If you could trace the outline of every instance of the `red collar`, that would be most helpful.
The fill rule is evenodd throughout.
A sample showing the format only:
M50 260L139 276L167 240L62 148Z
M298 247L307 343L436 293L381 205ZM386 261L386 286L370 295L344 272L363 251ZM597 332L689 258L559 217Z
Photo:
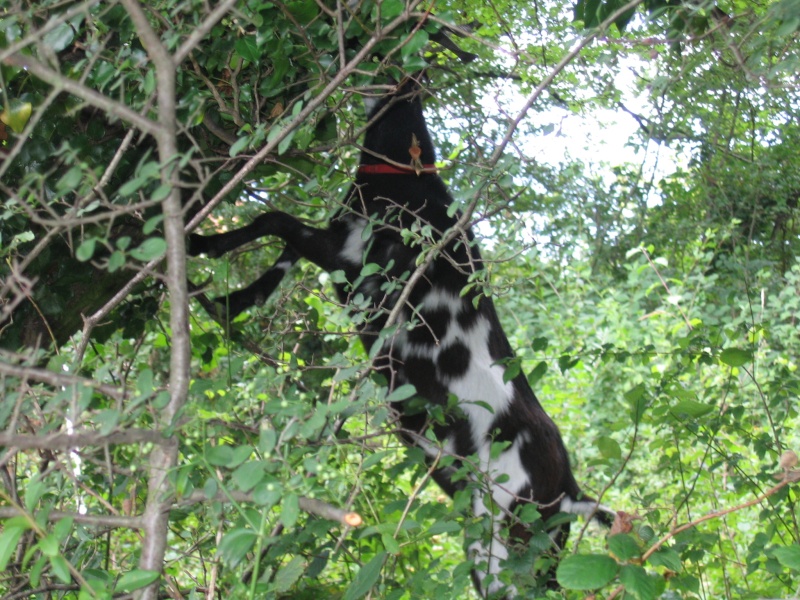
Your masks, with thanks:
M400 167L385 163L380 164L364 165L360 165L358 169L358 174L400 174L407 175L416 174L414 167L407 166ZM435 164L423 164L422 167L425 170L421 173L436 173L436 168Z

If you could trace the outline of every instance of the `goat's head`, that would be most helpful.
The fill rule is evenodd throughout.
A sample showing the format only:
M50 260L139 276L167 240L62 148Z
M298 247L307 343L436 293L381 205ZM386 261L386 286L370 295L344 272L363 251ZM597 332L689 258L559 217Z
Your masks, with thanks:
M425 93L416 77L407 77L397 85L394 90L368 107L368 120L369 124L364 141L365 150L362 154L361 164L378 164L386 161L405 164L409 163L410 158L421 164L431 164L435 162L435 150L424 119L422 104L422 97Z

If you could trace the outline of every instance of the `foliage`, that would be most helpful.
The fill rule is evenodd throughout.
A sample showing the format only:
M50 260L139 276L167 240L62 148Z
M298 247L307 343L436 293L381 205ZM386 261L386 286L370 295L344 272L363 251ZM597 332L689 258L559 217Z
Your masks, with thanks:
M332 301L331 276L300 265L267 304L222 324L186 295L185 265L192 292L222 293L254 280L280 251L274 240L221 260L185 259L180 227L227 230L272 207L321 223L335 211L350 180L364 123L361 96L379 94L390 81L429 65L427 110L443 160L444 173L460 208L476 203L475 226L491 261L477 286L494 297L519 361L574 454L577 476L587 489L624 513L609 537L593 526L575 536L556 572L562 591L536 589L534 573L548 539L535 511L523 516L537 532L533 544L507 563L503 578L531 587L530 597L579 597L594 589L607 598L780 598L796 593L800 556L795 466L788 451L798 449L800 265L798 258L799 144L796 70L800 14L795 0L768 3L584 0L575 3L459 0L432 6L389 0L362 3L292 2L51 2L14 2L0 9L0 347L0 587L5 597L152 597L313 598L464 598L474 594L462 539L482 535L487 524L471 515L468 492L449 500L433 483L421 452L398 442L385 382L369 376L370 357L356 340L347 311ZM601 154L594 162L530 158L531 138L556 139L562 120L608 108L635 120L640 131L628 141L645 159L632 165ZM443 45L442 26L474 23L466 37L450 36L477 60L464 63ZM666 170L653 170L651 157L669 147L679 159Z

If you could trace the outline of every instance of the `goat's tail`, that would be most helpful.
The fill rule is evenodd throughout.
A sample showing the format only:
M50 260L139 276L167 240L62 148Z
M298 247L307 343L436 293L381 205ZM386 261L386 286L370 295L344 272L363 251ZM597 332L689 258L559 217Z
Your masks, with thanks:
M617 515L616 511L592 498L584 496L579 500L566 496L561 501L560 509L562 512L579 515L588 520L594 520L609 529L612 525Z

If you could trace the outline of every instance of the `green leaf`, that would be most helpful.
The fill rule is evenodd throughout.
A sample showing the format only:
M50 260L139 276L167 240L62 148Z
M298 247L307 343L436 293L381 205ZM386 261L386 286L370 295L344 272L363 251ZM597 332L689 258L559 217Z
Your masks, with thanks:
M400 545L391 533L386 532L381 535L381 540L386 551L391 554L396 555L400 554Z
M796 544L784 547L777 547L772 550L773 555L783 566L795 571L800 571L800 545Z
M722 363L734 367L739 367L753 360L753 356L752 351L735 348L726 348L720 353L719 358Z
M288 591L303 574L305 570L305 559L301 556L295 556L285 565L279 569L274 579L274 591L280 593L284 593Z
M220 555L228 566L232 568L238 565L255 544L258 536L251 530L242 528L240 529L234 529L225 534L220 543L218 548Z
M167 246L166 242L163 238L153 237L146 240L136 249L131 250L130 255L137 260L144 262L147 262L162 257L166 251Z
M49 31L43 36L42 40L47 47L48 45L54 53L59 53L70 45L74 38L73 26L68 22L62 22L54 28Z
M621 458L622 454L621 448L616 440L608 436L600 436L597 441L597 445L600 452L603 457L609 459L617 459Z
M595 554L570 555L560 562L556 572L556 577L559 584L566 589L585 590L593 590L604 586L614 578L618 571L618 564L610 556Z
M94 254L97 240L94 238L88 238L81 243L76 250L75 255L77 259L82 262L85 262L91 259Z
M558 365L562 374L566 373L566 372L572 368L578 363L580 359L574 357L568 353L565 353L558 357Z
M58 521L53 528L53 534L59 542L63 542L67 537L72 529L72 524L75 520L71 517L67 517Z
M51 534L46 536L40 540L38 544L39 548L43 554L50 557L55 556L59 554L59 544L58 540L55 536Z
M135 569L122 575L115 585L115 592L130 592L147 586L154 582L160 577L160 573L156 571L139 569Z
M30 582L33 587L38 587L41 576L42 571L49 561L47 557L41 554L30 570Z
M69 568L69 564L63 556L59 555L49 557L49 561L53 572L60 581L66 584L71 582L72 577Z
M536 352L541 352L547 349L549 345L549 339L546 337L540 337L533 338L532 345L531 343L532 349Z
M548 364L544 361L540 361L528 375L527 378L530 385L532 386L536 385L543 376L544 376L548 369Z
M221 445L219 446L207 447L205 452L206 458L211 465L216 466L228 466L232 460L233 454L233 449L227 445Z
M229 150L229 156L233 158L248 147L250 143L251 138L249 135L245 135L245 136L238 138L231 146Z
M421 50L428 42L429 38L428 33L423 29L419 29L401 49L401 56L405 59Z
M640 383L635 386L626 392L625 392L624 397L629 403L631 410L631 417L634 422L639 422L644 414L646 407L646 398L644 394L645 390L644 385Z
M231 476L233 481L242 492L248 492L254 488L263 478L265 473L265 464L261 461L250 461L244 463L235 469Z
M3 531L0 535L0 572L4 572L8 563L15 552L20 538L23 533L30 528L29 523L22 517L15 517L4 522L3 527Z
M704 415L714 410L714 408L716 407L689 399L678 402L671 410L674 415L685 415L691 418L696 418Z
M47 493L47 488L38 477L35 477L30 480L25 491L25 507L29 513L32 513L35 506L43 494Z
M279 142L277 150L279 155L283 155L290 146L293 139L295 135L297 130L292 130Z
M163 214L159 214L149 218L145 223L142 229L142 234L149 235L154 232L163 220Z
M680 556L676 551L671 548L662 548L662 549L650 556L647 562L653 566L662 566L674 572L681 572L682 566Z
M125 254L119 250L115 250L110 256L108 260L107 267L108 272L112 273L122 268L125 264Z
M399 402L410 398L416 394L416 389L413 384L402 384L391 392L386 398L386 402Z
M364 461L361 466L361 469L366 470L370 468L374 465L382 462L385 458L394 456L397 453L393 450L384 450L382 451L374 452L369 455Z
M10 100L9 103L0 114L0 121L9 126L14 132L18 134L23 132L25 127L29 120L32 112L32 104L29 102L24 102L17 100ZM72 168L77 170L77 167Z
M521 371L521 359L517 357L513 358L505 361L505 368L503 374L503 382L507 383L511 381L518 376Z
M259 49L254 36L246 36L248 37L239 38L235 41L234 48L237 54L246 60L255 63L259 61L261 57L261 53Z
M118 194L124 196L128 196L134 193L144 186L147 181L146 177L137 176L123 184L118 190Z
M620 570L620 581L625 586L625 590L639 600L653 600L657 597L656 582L653 576L648 575L643 567L636 565L624 565Z
M624 562L637 558L641 555L641 549L635 538L628 534L623 533L610 536L607 540L609 550L619 561Z
M380 573L387 556L387 552L378 552L375 556L358 571L353 581L347 589L342 600L357 600L367 594L379 579Z

